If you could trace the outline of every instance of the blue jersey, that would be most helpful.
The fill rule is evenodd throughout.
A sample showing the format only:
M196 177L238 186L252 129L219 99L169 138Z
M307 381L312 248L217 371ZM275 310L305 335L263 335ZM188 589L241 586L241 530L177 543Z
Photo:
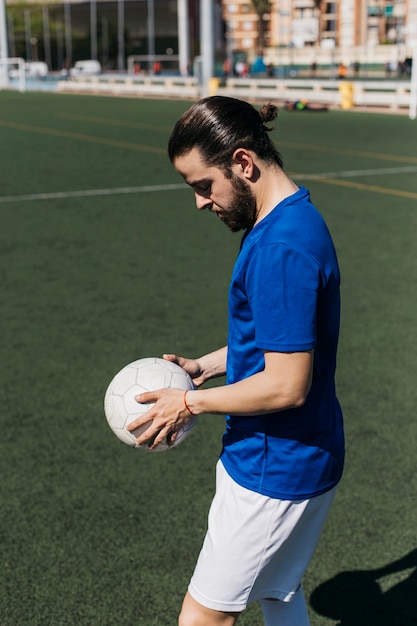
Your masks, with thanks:
M298 191L278 204L269 214L244 236L232 277L229 293L229 324L227 370L227 385L242 380L264 369L264 351L293 352L314 350L314 360L312 386L303 407L255 416L226 416L226 431L223 438L222 462L233 479L242 486L267 496L292 500L309 498L333 488L340 479L343 471L344 445L342 412L336 396L334 379L340 318L340 275L334 246L324 220L310 201L309 192L301 187Z

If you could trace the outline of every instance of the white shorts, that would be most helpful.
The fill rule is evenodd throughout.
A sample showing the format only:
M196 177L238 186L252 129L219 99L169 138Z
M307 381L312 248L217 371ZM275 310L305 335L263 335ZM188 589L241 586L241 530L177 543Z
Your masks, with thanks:
M336 488L312 499L293 501L280 500L264 496L239 486L225 471L223 464L219 460L217 468L216 492L209 512L208 529L188 591L197 602L210 609L226 612L241 612L253 601L263 598L273 598L290 602L299 585L317 544L326 517L334 497Z

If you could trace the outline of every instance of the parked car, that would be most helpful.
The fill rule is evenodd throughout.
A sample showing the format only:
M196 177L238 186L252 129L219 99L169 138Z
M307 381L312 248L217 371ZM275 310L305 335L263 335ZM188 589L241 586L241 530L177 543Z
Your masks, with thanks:
M47 63L39 61L34 61L30 62L25 62L25 73L27 77L34 78L45 78L48 74L48 67Z
M97 75L101 73L101 64L96 60L82 60L76 62L74 66L70 69L69 74L70 77L76 77L82 75L87 75L92 76Z
M37 61L35 62L24 62L24 68L25 76L28 78L39 78L44 79L48 74L48 65L44 62ZM17 63L10 66L9 73L9 78L19 78L19 69Z

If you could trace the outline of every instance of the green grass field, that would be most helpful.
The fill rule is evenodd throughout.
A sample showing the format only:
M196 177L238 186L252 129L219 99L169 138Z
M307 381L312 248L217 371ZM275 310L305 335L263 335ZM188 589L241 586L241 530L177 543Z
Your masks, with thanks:
M0 526L0 626L173 626L205 532L223 426L222 416L202 416L188 441L170 452L153 456L124 446L112 435L103 415L103 396L111 377L127 363L142 356L159 356L165 350L196 357L225 343L228 280L240 240L210 214L196 211L192 194L173 171L165 152L171 126L190 103L50 94L0 92L1 239ZM346 423L347 451L345 475L317 551L303 582L313 626L410 626L417 623L415 596L417 568L416 378L417 366L417 124L404 116L352 112L296 113L281 111L274 135L288 170L299 184L306 184L333 233L341 267L343 308L337 383ZM238 621L243 626L261 626L262 618L255 604Z

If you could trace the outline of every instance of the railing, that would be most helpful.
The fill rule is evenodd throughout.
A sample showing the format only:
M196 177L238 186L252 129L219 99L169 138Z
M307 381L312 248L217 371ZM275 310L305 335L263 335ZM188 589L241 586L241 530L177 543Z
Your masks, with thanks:
M199 88L197 79L192 77L170 76L155 76L141 75L137 76L125 75L103 75L99 76L88 76L75 78L74 80L60 81L57 86L57 90L61 92L73 92L78 93L83 92L99 94L106 94L130 96L162 96L184 98L197 98L199 94Z
M362 107L367 106L397 109L410 106L410 81L359 81L295 79L264 79L260 80L252 79L228 79L224 87L219 88L218 93L235 97L241 97L249 99L271 100L289 102L299 100L306 100L311 103L328 105L330 107L352 108L356 106Z
M311 103L326 105L333 108L376 107L395 110L411 107L410 81L387 80L383 81L348 81L332 79L325 80L315 79L281 79L231 78L224 81L211 79L209 93L259 101L289 102L299 100L306 100ZM202 95L197 79L192 77L142 76L107 76L103 76L79 78L75 80L62 81L58 82L58 91L65 92L138 96L172 97L187 99L197 99Z

